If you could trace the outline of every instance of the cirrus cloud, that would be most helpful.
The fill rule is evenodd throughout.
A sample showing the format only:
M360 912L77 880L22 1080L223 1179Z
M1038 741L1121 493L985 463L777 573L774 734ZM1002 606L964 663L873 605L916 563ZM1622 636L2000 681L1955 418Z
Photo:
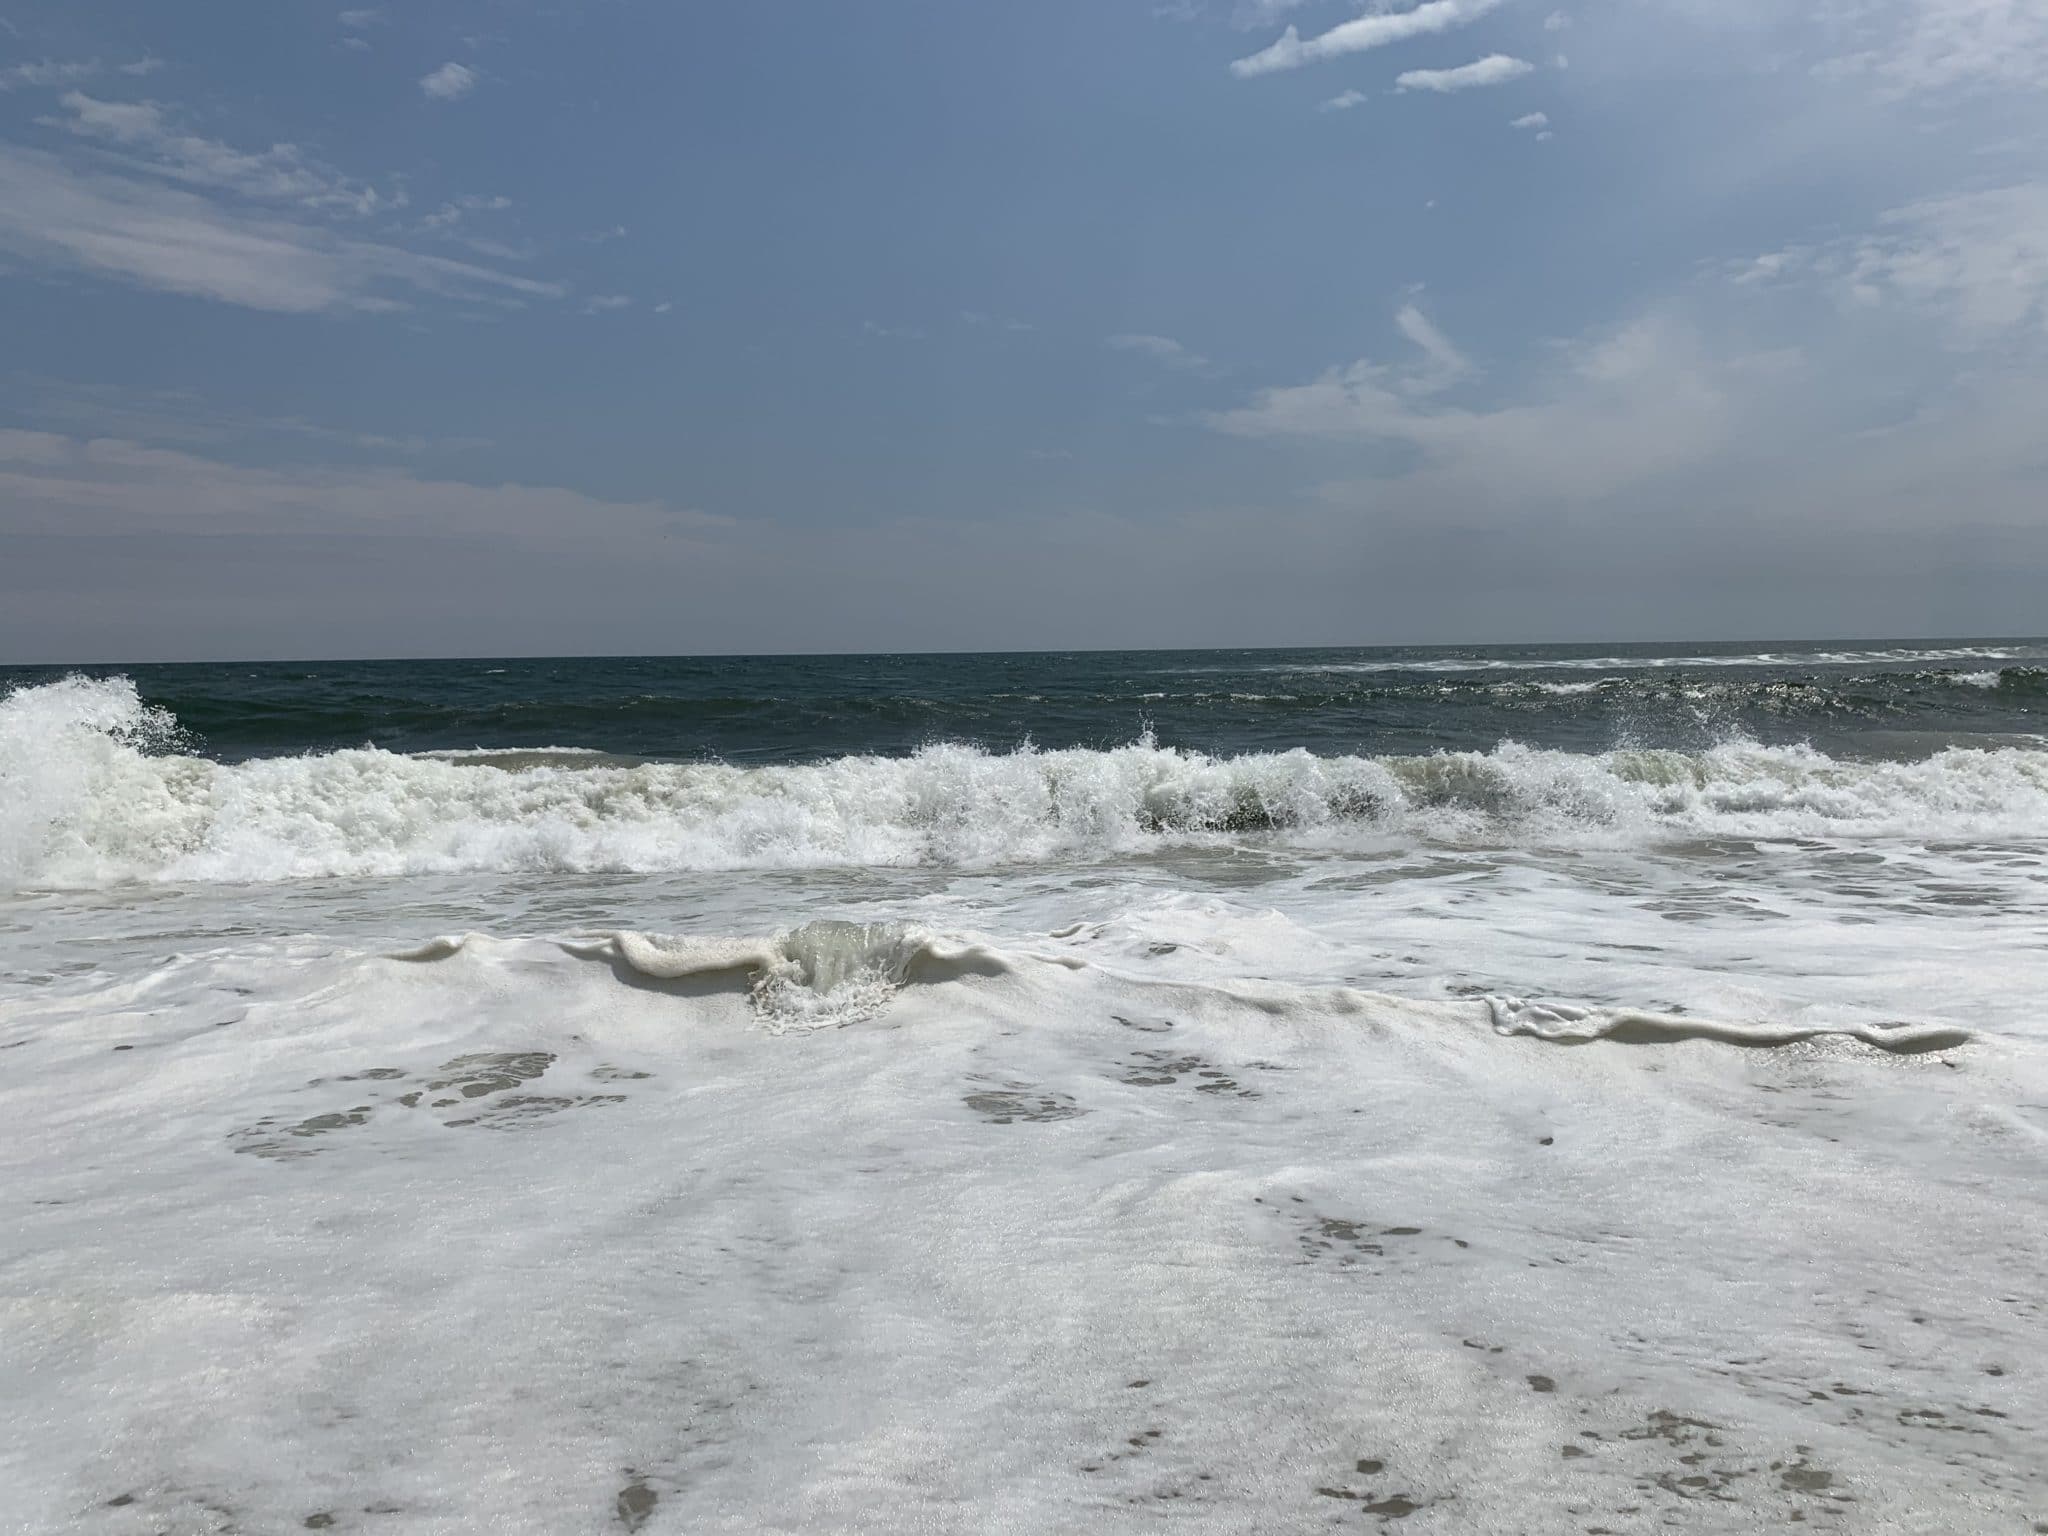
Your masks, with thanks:
M414 252L386 242L345 237L320 224L236 206L136 176L76 170L51 153L0 145L0 251L54 270L83 272L163 291L274 312L377 311L404 307L407 292L517 305L533 298L560 298L567 290L561 284L505 273L482 265Z

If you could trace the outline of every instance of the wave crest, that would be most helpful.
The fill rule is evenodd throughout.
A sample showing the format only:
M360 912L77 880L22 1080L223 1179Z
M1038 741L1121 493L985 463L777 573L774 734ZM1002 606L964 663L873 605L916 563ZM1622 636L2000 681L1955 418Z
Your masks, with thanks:
M71 679L0 698L0 884L73 885L119 880L222 881L537 870L589 872L928 865L977 866L1096 856L1253 833L1305 838L1348 835L1510 845L1807 836L2039 837L2048 823L2048 752L2026 747L1952 749L1909 763L1840 761L1812 749L1731 741L1703 752L1626 750L1586 755L1503 744L1492 751L1409 757L1318 756L1302 750L1217 757L1140 742L1111 750L986 752L966 745L932 745L901 759L863 756L782 768L592 760L558 752L517 761L410 757L368 748L223 765L179 752L175 721L145 707L128 681Z

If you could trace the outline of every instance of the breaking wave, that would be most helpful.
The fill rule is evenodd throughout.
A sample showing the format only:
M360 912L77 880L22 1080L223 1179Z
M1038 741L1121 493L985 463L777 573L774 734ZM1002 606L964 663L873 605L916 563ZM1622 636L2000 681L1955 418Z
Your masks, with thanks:
M2010 646L1970 646L1839 649L1746 650L1701 654L1513 657L1465 656L1394 658L1326 663L1309 667L1291 666L1274 670L1367 674L1384 672L1447 673L1482 673L1563 670L1692 670L1714 668L1895 666L1900 664L1955 663L1978 661L2009 661L2027 653Z
M1468 844L1637 843L1716 837L2028 838L2048 835L2048 752L2025 746L1945 750L1915 762L1847 762L1811 749L1731 741L1698 753L1644 749L1575 754L1504 743L1491 751L1399 757L1317 756L1302 750L1221 757L1138 742L1118 749L996 752L938 744L904 757L851 756L816 764L769 767L635 762L562 752L416 757L367 748L222 764L182 752L175 721L144 706L126 679L75 679L17 690L0 701L0 884L85 885L118 880L231 881L502 871L650 871L886 865L974 866L1091 857L1254 834L1297 839L1359 835Z

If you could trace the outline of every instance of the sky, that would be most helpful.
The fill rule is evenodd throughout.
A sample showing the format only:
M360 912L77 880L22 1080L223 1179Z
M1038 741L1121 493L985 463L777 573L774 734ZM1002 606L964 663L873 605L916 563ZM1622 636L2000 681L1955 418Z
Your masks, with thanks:
M2025 0L1436 0L1362 8L1349 0L757 0L741 6L440 0L339 9L284 0L0 0L0 662L2033 634L2048 631L2048 4Z

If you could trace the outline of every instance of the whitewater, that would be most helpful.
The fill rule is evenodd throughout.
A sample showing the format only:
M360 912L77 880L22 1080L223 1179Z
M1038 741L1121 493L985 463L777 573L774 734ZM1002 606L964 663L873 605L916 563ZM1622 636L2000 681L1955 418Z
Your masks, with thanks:
M2029 1531L2048 1518L2048 1023L2048 744L2036 733L2038 643L1871 644L1655 652L1199 655L1108 662L891 658L734 664L452 664L15 677L0 710L0 1532L109 1532L1403 1531Z

